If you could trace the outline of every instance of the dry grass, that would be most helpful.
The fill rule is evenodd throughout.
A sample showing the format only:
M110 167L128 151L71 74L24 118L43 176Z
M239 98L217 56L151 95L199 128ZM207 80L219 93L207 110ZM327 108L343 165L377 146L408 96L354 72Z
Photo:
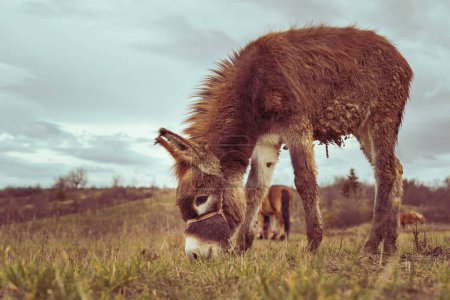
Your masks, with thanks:
M346 231L333 231L325 237L323 245L317 255L310 255L306 250L306 240L303 234L294 234L287 243L256 241L255 247L243 256L225 256L206 261L188 261L183 254L183 225L174 206L173 195L169 193L154 199L133 202L77 215L45 219L0 227L0 298L83 299L137 298L154 299L206 299L210 298L229 299L393 299L450 299L450 229L445 225L428 230L427 242L430 249L439 245L444 250L437 255L416 251L413 236L409 231L400 235L398 256L388 259L361 256L360 251L368 226L357 227Z

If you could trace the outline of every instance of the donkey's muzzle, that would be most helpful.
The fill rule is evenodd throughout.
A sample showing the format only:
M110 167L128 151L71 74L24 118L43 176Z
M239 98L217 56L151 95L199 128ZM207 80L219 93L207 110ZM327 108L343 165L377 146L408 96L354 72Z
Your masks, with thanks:
M204 241L194 236L187 236L185 243L185 253L187 257L191 259L204 258L211 258L216 256L219 254L224 252L224 249L222 249L222 245L219 243L211 241Z
M186 237L185 246L185 252L188 257L193 258L209 258L221 253L228 251L231 246L230 241L231 231L227 222L221 215L215 215L213 217L192 223L187 226L185 233Z

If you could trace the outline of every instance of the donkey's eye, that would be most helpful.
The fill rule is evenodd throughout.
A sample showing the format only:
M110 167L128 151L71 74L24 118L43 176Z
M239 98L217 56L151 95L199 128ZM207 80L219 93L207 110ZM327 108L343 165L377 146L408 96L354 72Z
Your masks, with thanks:
M209 196L200 196L196 198L195 201L196 205L198 206L205 203L207 201L208 197Z

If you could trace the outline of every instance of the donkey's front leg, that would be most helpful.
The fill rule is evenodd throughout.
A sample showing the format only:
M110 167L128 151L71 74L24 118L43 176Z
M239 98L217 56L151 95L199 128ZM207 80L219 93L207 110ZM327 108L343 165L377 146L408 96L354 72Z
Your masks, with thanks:
M306 231L310 250L315 251L319 246L322 240L322 233L323 233L321 216L319 206L318 191L318 187L316 179L316 169L313 148L313 140L310 134L301 135L300 141L298 141L289 145L291 159L295 175L295 182L296 188L302 200L305 213Z
M237 251L242 252L251 247L254 237L254 233L252 229L252 225L255 220L262 201L268 190L273 172L279 153L279 144L264 144L260 142L255 147L252 156L251 167L246 186L246 193L247 207L244 221L240 228L237 239Z

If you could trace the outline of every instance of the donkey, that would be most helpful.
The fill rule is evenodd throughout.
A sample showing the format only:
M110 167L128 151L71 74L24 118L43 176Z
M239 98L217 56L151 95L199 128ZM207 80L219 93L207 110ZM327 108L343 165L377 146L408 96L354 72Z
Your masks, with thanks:
M320 213L313 146L314 140L326 145L333 143L341 147L344 137L355 135L363 152L373 167L376 181L376 191L372 227L364 246L367 252L376 252L382 240L385 254L396 252L399 204L402 193L402 167L395 153L398 132L409 93L413 73L407 62L388 40L372 31L351 27L339 28L323 26L305 28L269 33L251 42L227 59L221 61L199 90L190 115L186 119L185 138L163 128L154 142L161 144L175 159L175 174L178 180L177 201L183 220L187 221L185 251L189 257L210 256L234 248L238 252L248 250L253 240L252 225L261 202L269 186L280 148L284 144L289 150L294 171L296 188L303 202L308 246L311 251L317 250L322 240L322 222ZM243 177L249 164L250 168L244 196L242 186Z
M421 214L417 212L410 210L412 211L401 212L400 215L400 225L401 223L403 230L407 224L415 224L419 223L424 224L426 220L424 216Z
M272 230L272 239L277 239L284 240L289 235L290 225L290 218L289 207L292 197L291 189L287 186L283 185L272 185L263 200L260 207L257 220L255 223L255 229L258 234L258 238L263 239L269 238L269 231ZM271 225L271 221L272 217L275 218L275 223L273 228Z

